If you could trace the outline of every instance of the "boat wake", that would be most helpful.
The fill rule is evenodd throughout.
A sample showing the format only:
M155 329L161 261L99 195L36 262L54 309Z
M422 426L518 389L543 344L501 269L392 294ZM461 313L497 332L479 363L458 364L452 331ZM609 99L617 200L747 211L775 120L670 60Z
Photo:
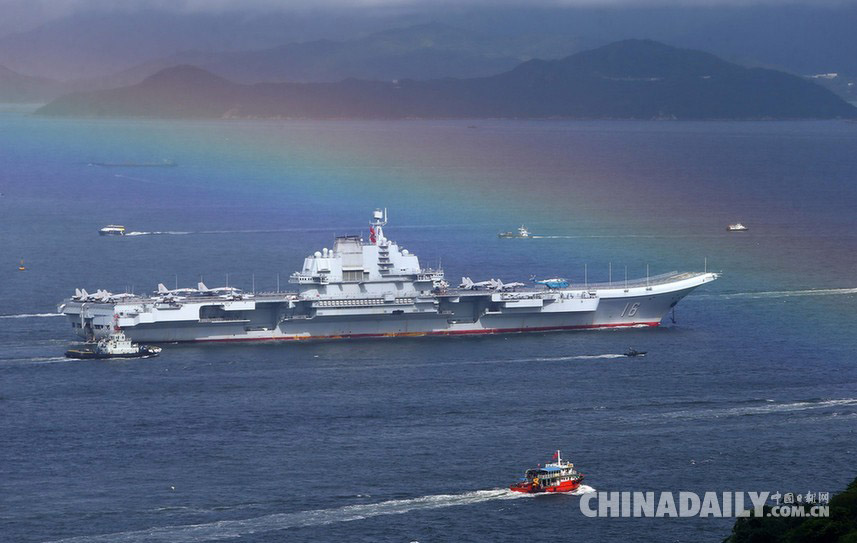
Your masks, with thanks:
M157 527L141 530L89 536L80 536L59 540L51 543L129 543L144 542L185 543L214 540L235 539L249 535L300 527L319 526L365 519L385 515L403 514L410 512L476 504L499 500L509 500L536 496L516 492L506 489L491 489L452 494L433 495L409 499L391 500L370 504L360 504L333 508L274 514L242 520L226 520L200 524ZM595 491L592 487L581 485L572 495L580 495Z
M126 232L123 236L136 236L159 235L186 235L191 234L194 232L172 231L154 231L150 232L146 231L134 231L130 232Z
M556 357L538 357L503 359L471 360L466 361L460 360L445 362L431 362L412 364L397 364L396 368L406 368L410 369L424 367L430 367L435 368L443 366L483 365L506 364L516 364L540 362L561 362L577 360L590 360L627 358L626 354L602 354L598 355L576 355ZM357 365L353 363L342 365L338 364L321 367L317 369L328 371L359 371L383 369L391 368L389 364L373 364Z
M812 400L784 403L769 403L757 406L746 406L718 409L691 411L681 411L666 413L665 416L672 418L716 418L736 416L744 416L772 414L840 407L857 407L857 398L818 400Z
M557 357L544 357L532 359L533 361L544 362L558 361L581 360L613 359L626 358L626 354L613 353L615 354L582 355L580 355Z
M658 239L700 238L705 237L721 237L719 236L703 236L691 234L614 234L582 235L534 235L528 236L532 239L625 239L629 238Z
M819 296L836 296L853 295L857 294L857 288L830 288L826 289L810 289L794 290L772 291L746 292L715 294L694 294L688 297L687 300L700 299L722 299L726 300L739 299L770 299L796 297Z
M0 358L0 364L5 365L7 364L12 365L34 365L49 364L61 362L67 362L71 360L63 356L57 356L53 357L38 357L16 358Z
M256 229L214 230L192 231L136 231L126 232L124 236L185 235L207 235L230 234L277 234L301 232L327 232L348 231L357 230L361 226L343 226L334 228L278 228ZM441 228L445 228L456 225L442 224L436 225L401 225L397 228L414 229Z
M569 495L578 496L594 492L597 490L589 485L580 485L576 491L569 493Z
M40 318L59 317L64 315L60 313L38 313L36 314L28 314L6 315L0 315L0 319L13 319L36 318Z
M198 231L140 231L126 232L124 236L147 236L170 235L206 235L229 234L262 234L285 233L291 233L301 231L298 229L250 229L248 230L220 230Z

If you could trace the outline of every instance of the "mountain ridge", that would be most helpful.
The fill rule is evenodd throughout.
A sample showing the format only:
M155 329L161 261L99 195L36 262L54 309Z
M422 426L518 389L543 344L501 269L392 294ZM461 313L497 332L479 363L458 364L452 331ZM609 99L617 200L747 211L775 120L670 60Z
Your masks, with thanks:
M476 77L496 74L507 70L530 57L514 44L515 40L499 40L441 23L432 22L376 32L363 37L339 41L328 39L288 43L269 48L240 51L186 51L173 55L148 61L125 71L132 74L147 74L171 65L192 64L239 83L273 82L335 82L350 77L373 80L414 79L431 79L447 77ZM542 51L551 50L568 54L579 50L577 40L567 39L564 44L545 38L550 44L541 44Z
M612 118L635 119L669 118L686 119L847 118L857 117L857 110L823 87L786 73L732 64L706 52L676 48L650 40L625 40L556 60L530 60L498 75L464 79L403 80L394 82L347 79L334 83L259 83L251 85L234 83L195 67L185 66L164 70L137 85L94 93L78 93L60 98L37 111L45 115L177 117L398 118Z

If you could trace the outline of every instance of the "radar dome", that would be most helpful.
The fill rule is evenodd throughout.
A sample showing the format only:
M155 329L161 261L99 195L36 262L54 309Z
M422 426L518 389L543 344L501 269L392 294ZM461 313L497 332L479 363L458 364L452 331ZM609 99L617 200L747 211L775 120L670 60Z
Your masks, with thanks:
M314 254L314 255L316 258L320 258L322 255L323 254L319 251L316 251Z

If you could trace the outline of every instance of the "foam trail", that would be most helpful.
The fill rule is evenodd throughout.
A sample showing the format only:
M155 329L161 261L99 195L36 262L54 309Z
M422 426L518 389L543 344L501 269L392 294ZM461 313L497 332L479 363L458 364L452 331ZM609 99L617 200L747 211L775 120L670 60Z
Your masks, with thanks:
M229 234L263 234L319 232L354 231L359 231L362 227L341 227L337 228L287 228L265 229L218 230L190 231L134 231L126 232L123 236L177 235L206 235ZM451 225L397 225L397 228L419 228L423 229L428 228L445 228Z
M73 360L63 356L58 357L42 357L20 358L4 358L0 359L0 363L4 364L11 363L13 364L18 363L24 365L35 365L62 362L68 362Z
M305 231L300 229L254 229L252 230L221 230L199 231L134 231L125 233L125 236L138 236L161 235L206 235L229 234L260 234L283 233L289 233Z
M242 520L227 520L201 524L155 527L144 530L89 536L81 536L58 540L51 543L183 543L240 538L247 535L271 532L291 528L326 525L335 523L354 521L383 515L402 514L412 511L428 510L455 506L470 505L497 500L506 500L530 496L505 489L494 489L467 492L459 494L426 496L410 499L392 500L371 504L361 504L333 508L274 514ZM583 485L572 494L578 495L594 491L590 486Z
M546 357L531 359L534 361L545 362L556 361L579 360L608 359L626 358L626 355L622 354L601 354L599 355L579 355L559 357Z
M122 178L134 181L145 183L156 183L153 181L148 179L120 174L114 174L114 177L118 178Z
M324 230L312 230L296 228L287 228L285 229L254 229L232 230L215 230L193 231L139 231L125 232L125 236L167 235L206 235L229 234L264 234L287 233L314 231L335 231L330 229Z
M623 354L604 354L600 355L582 355L570 357L570 359L578 360L601 359L611 359L624 358L627 356Z
M732 408L725 410L725 414L733 415L763 414L806 410L842 406L857 406L857 399L836 399L834 400L812 401L806 401L783 404L770 404L761 406Z
M396 369L410 369L422 367L460 366L467 365L515 364L539 362L559 362L575 360L613 359L626 358L625 354L603 354L599 355L581 355L557 357L522 358L512 359L493 359L469 361L432 362L415 364L397 365ZM352 371L382 369L388 369L392 366L384 364L378 364L356 365L352 363L345 365L334 365L318 368L322 370L333 371Z
M689 234L684 235L680 234L671 235L657 234L603 234L601 235L531 235L530 238L535 239L622 239L633 238L656 239L668 239L691 238L698 239L708 237L720 237L718 236L709 236Z
M28 314L6 315L0 315L0 319L12 319L35 318L44 318L64 316L60 313L39 313L37 314Z
M738 407L722 409L695 411L681 411L664 414L671 418L690 418L739 416L773 414L836 407L857 407L857 398L843 399L812 401L803 401L788 403L768 403L767 405Z
M133 236L156 235L186 235L191 234L194 232L174 231L155 231L151 232L145 231L133 231L123 234L126 236Z
M724 299L728 300L735 299L765 299L816 296L836 296L853 295L857 294L857 288L830 288L826 289L809 289L795 290L773 291L747 292L716 294L695 294L688 297L688 299Z

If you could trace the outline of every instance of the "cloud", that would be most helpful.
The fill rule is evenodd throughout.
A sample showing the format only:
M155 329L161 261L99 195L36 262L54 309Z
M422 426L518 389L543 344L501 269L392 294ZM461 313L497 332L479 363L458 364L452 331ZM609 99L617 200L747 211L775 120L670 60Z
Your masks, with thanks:
M781 6L786 4L827 5L857 5L857 0L0 0L0 32L21 31L46 21L82 12L130 12L145 10L171 11L181 13L239 13L251 15L260 13L300 11L323 12L330 10L333 15L343 11L386 12L396 11L431 12L443 9L460 9L487 7L543 8L681 6L687 7L746 6L762 5Z
M21 12L26 11L43 16L54 14L64 15L81 11L131 11L143 9L151 9L186 12L265 11L285 11L311 9L338 8L366 9L392 7L412 7L430 10L437 7L450 6L481 6L500 5L522 7L566 7L585 6L589 7L666 5L685 6L732 6L765 4L778 5L791 3L816 5L823 4L857 4L856 0L566 0L0 0L0 9L7 14L11 10Z

